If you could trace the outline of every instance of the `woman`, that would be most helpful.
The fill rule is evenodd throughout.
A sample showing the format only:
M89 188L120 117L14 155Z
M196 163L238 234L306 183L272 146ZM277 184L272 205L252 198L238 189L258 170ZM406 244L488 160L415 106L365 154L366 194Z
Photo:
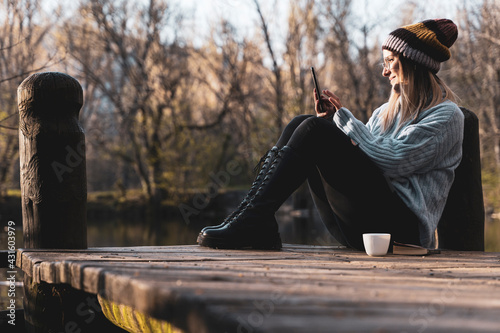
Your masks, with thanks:
M306 115L296 117L288 124L275 146L266 154L262 168L247 196L240 205L221 225L204 228L198 238L199 245L217 248L247 248L280 249L281 242L274 214L284 201L307 179L316 205L323 221L335 238L344 245L363 250L362 234L369 232L388 232L395 241L431 247L435 244L434 234L454 178L454 171L461 159L463 134L463 114L454 102L454 94L436 75L442 63L450 58L450 48L457 38L457 27L451 20L437 19L406 26L392 31L382 46L384 61L382 75L388 78L392 87L389 101L374 111L366 125L356 119L335 94L328 90L322 91L325 96L318 100L315 93L316 116ZM318 111L319 103L323 104L323 114Z

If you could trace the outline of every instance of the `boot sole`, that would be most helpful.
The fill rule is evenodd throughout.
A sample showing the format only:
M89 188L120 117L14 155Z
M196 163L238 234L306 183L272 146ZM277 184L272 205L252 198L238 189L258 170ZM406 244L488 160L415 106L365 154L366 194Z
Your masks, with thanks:
M258 240L253 242L248 240L242 241L238 241L230 240L223 238L215 238L207 236L200 235L197 240L199 245L204 247L208 247L218 249L248 249L271 250L282 250L282 244L281 240L279 232L278 233L270 237L262 238Z

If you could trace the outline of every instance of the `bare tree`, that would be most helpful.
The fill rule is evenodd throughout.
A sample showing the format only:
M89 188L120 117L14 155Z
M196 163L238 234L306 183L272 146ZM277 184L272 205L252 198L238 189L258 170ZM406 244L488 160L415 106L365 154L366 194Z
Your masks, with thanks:
M480 119L480 129L482 149L483 168L500 168L500 110L498 106L500 102L500 39L500 5L495 1L484 1L481 7L476 10L462 11L463 15L461 19L460 36L455 46L450 70L445 72L457 93L461 98L463 103L476 112Z
M324 0L325 16L323 20L326 43L325 47L326 71L330 73L334 87L340 96L344 96L344 100L346 104L360 120L366 122L374 109L382 103L388 89L383 88L387 85L381 84L380 76L381 70L379 66L381 60L380 45L374 45L369 42L376 39L370 34L377 23L370 23L357 20L355 24L351 14L352 0ZM362 36L361 42L356 42L353 36L356 31Z
M272 62L272 71L274 78L272 85L274 91L275 109L272 114L275 114L275 128L277 133L281 133L283 128L284 106L283 84L282 71L280 64L278 64L278 55L277 55L271 39L269 28L269 21L265 18L258 0L254 0L257 12L259 16L260 24L266 48Z
M322 64L318 56L319 52L319 37L320 33L319 29L318 14L315 10L315 0L306 0L298 2L290 2L290 11L288 19L288 31L286 41L286 51L284 59L288 70L286 77L288 78L287 87L288 96L287 101L292 102L287 104L287 108L288 114L294 115L301 114L312 113L314 104L313 96L312 92L313 88L310 73L310 67L315 66L317 70Z
M88 122L98 123L105 119L115 133L110 137L114 139L103 143L112 155L133 166L146 196L152 199L159 195L162 178L162 151L172 134L177 115L171 108L172 101L175 97L179 83L186 72L186 55L175 39L171 40L163 34L168 24L174 25L177 18L165 2L152 0L143 5L137 2L90 0L81 4L82 21L75 24L74 20L67 23L65 36L72 58L76 60L82 79L93 94L92 99L99 102L95 105L99 111L90 112L94 115Z
M258 75L261 58L254 45L245 41L237 41L232 27L223 21L214 33L216 37L201 47L196 48L180 39L181 18L164 1L150 0L146 5L141 2L91 0L80 4L81 21L70 20L66 24L64 38L60 43L67 46L86 92L86 100L91 102L84 112L88 129L101 128L103 140L98 143L98 147L120 161L133 167L147 198L157 201L172 187L186 187L194 174L206 182L209 173L219 169L242 146L237 144L251 137L238 129L246 129L248 135L252 130L249 125L252 115L250 97L258 100L257 90L259 80L251 77ZM229 143L234 143L235 149L230 149Z
M0 156L0 196L5 194L6 187L9 182L13 167L17 163L18 146L19 142L18 137L17 86L30 74L45 69L57 61L54 55L50 55L43 47L50 29L51 24L43 14L41 1L27 0L19 0L17 1L3 1L0 7L0 12L4 19L0 22Z

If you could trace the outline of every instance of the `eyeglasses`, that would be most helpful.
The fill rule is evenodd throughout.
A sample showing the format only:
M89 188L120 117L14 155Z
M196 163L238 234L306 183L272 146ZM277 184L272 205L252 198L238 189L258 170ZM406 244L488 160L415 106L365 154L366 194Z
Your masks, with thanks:
M385 70L386 70L390 71L391 69L392 63L392 59L390 60L386 60L388 59L384 60L384 62L380 64L381 67Z

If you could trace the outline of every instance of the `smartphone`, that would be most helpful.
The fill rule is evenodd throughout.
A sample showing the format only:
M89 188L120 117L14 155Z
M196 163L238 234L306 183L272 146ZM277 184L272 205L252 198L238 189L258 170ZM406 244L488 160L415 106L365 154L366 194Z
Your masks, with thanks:
M314 67L311 67L311 72L314 84L314 86L316 90L316 96L318 100L321 100L321 92L320 92L316 76L315 72ZM322 104L320 101L318 108L319 106L319 110L321 114L322 113L324 112L323 109Z

